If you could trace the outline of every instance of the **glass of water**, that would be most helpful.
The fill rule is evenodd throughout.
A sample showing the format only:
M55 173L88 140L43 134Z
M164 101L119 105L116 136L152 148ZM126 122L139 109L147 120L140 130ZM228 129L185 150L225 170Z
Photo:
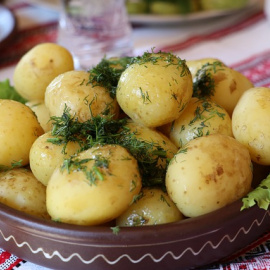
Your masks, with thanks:
M58 39L58 43L68 49L73 55L76 69L89 69L99 63L102 58L106 56L107 58L112 57L132 56L133 51L132 32L131 26L129 22L125 4L125 0L61 0L61 7L59 23Z

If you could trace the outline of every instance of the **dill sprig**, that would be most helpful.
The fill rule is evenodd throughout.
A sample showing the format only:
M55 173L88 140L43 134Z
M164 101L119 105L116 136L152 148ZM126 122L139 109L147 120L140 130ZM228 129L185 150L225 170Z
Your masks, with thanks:
M138 162L139 168L143 181L143 186L155 186L157 185L162 186L164 183L166 168L162 163L167 165L168 163L166 152L160 145L151 141L147 141L140 139L136 136L136 132L132 132L127 125L128 119L126 118L113 120L113 116L109 115L105 117L96 116L84 122L79 122L75 116L71 116L70 109L66 107L61 117L52 117L52 123L53 125L52 134L57 138L49 141L52 143L57 144L62 144L64 149L69 141L78 142L81 147L78 152L85 150L97 145L116 144L126 148Z
M173 65L177 66L177 69L181 69L180 72L180 76L182 77L190 73L188 66L186 65L186 61L169 52L164 52L160 51L156 53L155 54L154 49L153 48L151 52L146 52L141 56L134 57L132 58L130 63L131 65L137 63L135 64L143 65L147 63L151 63L154 65L159 64L159 60L160 61L166 62L165 67L168 66Z
M111 97L115 98L116 94L116 90L119 79L122 73L126 68L130 62L132 58L130 57L123 57L121 58L110 58L112 59L103 58L96 66L89 70L89 79L88 83L90 83L94 86L101 86L106 88L109 92Z
M214 74L221 70L224 65L221 61L216 61L212 63L207 63L202 66L197 72L193 80L193 95L194 97L203 98L209 98L215 94L215 83Z

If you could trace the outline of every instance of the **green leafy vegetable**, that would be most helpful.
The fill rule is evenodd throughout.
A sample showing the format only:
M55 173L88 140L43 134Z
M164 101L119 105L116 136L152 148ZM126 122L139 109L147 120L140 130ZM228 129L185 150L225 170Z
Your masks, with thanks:
M270 174L269 174L266 179L262 180L258 187L249 193L242 199L243 205L241 209L242 210L249 208L255 205L256 204L261 208L267 210L270 202Z
M13 86L10 85L10 83L9 79L7 79L5 80L0 82L0 99L7 99L14 100L20 102L24 104L28 101L22 97L21 96L16 90Z

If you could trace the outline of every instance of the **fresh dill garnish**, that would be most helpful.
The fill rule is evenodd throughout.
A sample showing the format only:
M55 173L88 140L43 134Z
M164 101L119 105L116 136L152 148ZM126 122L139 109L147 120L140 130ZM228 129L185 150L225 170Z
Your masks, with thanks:
M151 141L146 141L136 137L136 132L132 132L128 126L127 127L128 119L126 118L114 120L112 115L100 117L102 116L96 116L84 122L79 122L75 116L71 116L69 108L66 107L61 117L52 117L52 122L53 126L52 131L52 135L56 136L56 139L49 141L56 144L63 144L63 150L69 141L78 142L81 148L78 152L85 150L97 145L114 144L120 145L128 150L133 157L137 160L141 176L142 176L144 186L164 185L164 181L166 172L166 167L168 163L166 151L158 144ZM165 162L166 166L160 164Z
M22 160L18 160L20 161L15 161L11 162L11 166L0 165L0 172L2 171L6 171L11 170L15 168L19 168L22 167Z
M89 81L86 83L90 83L94 86L101 86L106 88L109 92L111 97L115 98L116 94L116 90L119 79L122 73L130 63L130 62L132 58L130 57L124 57L120 58L110 58L112 59L103 58L98 64L88 71L89 73Z
M150 98L148 92L148 91L143 92L142 88L140 86L140 91L142 99L143 99L143 103L146 104L152 103L151 102Z
M113 234L118 235L120 231L120 227L118 226L113 226L115 227L110 227L111 231L112 229Z
M108 169L109 167L109 160L104 158L104 157L98 155L93 158L83 159L79 159L78 156L73 156L68 159L65 159L62 165L61 170L67 170L69 174L71 170L72 171L81 171L85 174L86 178L89 182L90 185L95 185L98 180L103 182L104 178L104 173L101 169L103 168ZM90 161L94 161L94 162L93 166L89 169L87 165L88 161L89 163Z
M166 203L168 207L171 207L167 200L166 200L165 196L161 194L160 198L160 202L161 201Z
M146 63L150 63L154 65L159 64L159 60L165 62L165 67L168 66L173 65L177 66L177 69L181 69L180 74L181 78L182 77L190 73L188 66L186 65L186 61L169 52L162 52L160 51L156 53L155 54L154 50L153 48L151 52L145 52L142 56L132 57L130 65L134 64L145 65Z
M214 77L213 75L223 68L224 64L220 61L216 61L212 63L207 63L202 66L197 72L193 80L193 96L196 97L200 98L205 97L210 97L214 95L215 91L215 82Z

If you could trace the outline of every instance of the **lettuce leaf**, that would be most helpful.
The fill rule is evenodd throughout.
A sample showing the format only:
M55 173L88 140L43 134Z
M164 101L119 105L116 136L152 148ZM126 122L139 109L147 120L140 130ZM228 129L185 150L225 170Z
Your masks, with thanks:
M241 210L249 208L255 205L256 204L261 208L267 210L270 203L270 174L269 174L266 179L262 180L258 187L253 190L249 193L242 199L243 205L241 208Z
M0 81L0 99L9 99L14 100L20 102L24 104L28 101L22 97L21 96L16 90L13 86L10 85L10 83L9 79L7 79L3 81Z

